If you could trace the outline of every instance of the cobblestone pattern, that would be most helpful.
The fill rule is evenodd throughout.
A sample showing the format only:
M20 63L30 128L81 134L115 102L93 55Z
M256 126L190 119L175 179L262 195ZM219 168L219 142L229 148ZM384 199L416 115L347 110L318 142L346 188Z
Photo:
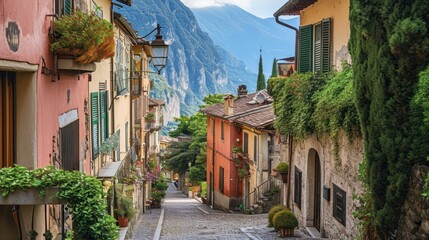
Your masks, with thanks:
M170 183L166 198L162 205L164 212L164 220L162 225L161 240L246 240L250 239L254 240L258 239L262 240L281 239L286 238L279 238L277 233L270 228L266 228L267 222L267 214L251 215L246 215L239 213L227 213L222 211L214 210L194 199L188 198L180 191L176 191L174 187ZM144 214L131 239L148 240L152 240L160 214L160 209L154 209L151 214ZM299 231L296 231L296 237L287 239L310 239Z

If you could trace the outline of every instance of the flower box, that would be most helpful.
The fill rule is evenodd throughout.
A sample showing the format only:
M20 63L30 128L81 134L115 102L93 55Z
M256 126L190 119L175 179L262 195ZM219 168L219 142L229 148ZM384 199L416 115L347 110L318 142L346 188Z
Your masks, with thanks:
M45 195L40 196L40 189L33 188L24 190L19 189L14 191L10 193L5 197L0 196L0 205L34 205L57 204L66 204L67 201L57 198L56 195L59 191L59 187L50 187L45 189Z

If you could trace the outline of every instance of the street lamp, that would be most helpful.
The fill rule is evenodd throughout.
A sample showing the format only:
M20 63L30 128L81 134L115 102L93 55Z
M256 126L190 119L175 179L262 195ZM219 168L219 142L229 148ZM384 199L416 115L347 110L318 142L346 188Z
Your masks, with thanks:
M149 33L142 38L144 38L148 36L154 32L156 30L157 30L157 34L155 36L155 40L152 41L150 45L154 54L154 55L151 59L153 65L156 69L160 75L161 70L166 66L168 55L168 51L169 45L165 43L165 42L161 33L161 28L159 24L156 25L158 26Z

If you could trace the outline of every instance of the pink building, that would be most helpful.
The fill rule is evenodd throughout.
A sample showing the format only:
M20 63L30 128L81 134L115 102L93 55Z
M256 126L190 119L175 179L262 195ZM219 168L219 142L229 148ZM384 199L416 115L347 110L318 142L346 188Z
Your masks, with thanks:
M0 118L0 168L12 166L16 164L22 165L32 169L50 165L69 170L79 170L86 173L90 173L89 151L89 127L88 82L90 78L88 72L95 70L94 64L80 66L69 59L63 59L50 51L50 45L53 41L53 29L54 15L61 17L75 8L81 7L82 1L78 4L66 5L74 1L59 0L53 1L39 0L27 1L4 0L0 2L0 106L2 116ZM24 236L31 228L31 217L32 205L36 205L34 212L36 213L34 227L40 238L45 230L44 219L43 215L47 215L45 207L36 202L31 202L26 205L0 205L0 239L19 239L20 234ZM19 224L14 221L14 214L19 214Z

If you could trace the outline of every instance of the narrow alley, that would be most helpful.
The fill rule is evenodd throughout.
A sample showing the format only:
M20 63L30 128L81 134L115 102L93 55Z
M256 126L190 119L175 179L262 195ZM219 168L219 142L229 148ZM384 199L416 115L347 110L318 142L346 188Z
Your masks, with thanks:
M152 209L151 213L144 214L141 219L137 224L134 231L128 239L133 240L149 240L154 239L169 240L188 239L186 240L213 239L222 239L227 240L232 239L236 240L243 239L284 239L277 236L277 233L266 227L267 223L267 214L251 215L247 215L239 213L228 213L221 211L212 209L206 205L201 203L195 199L189 198L180 191L176 190L172 184L170 183L161 209ZM296 229L295 238L285 238L287 239L310 239Z

